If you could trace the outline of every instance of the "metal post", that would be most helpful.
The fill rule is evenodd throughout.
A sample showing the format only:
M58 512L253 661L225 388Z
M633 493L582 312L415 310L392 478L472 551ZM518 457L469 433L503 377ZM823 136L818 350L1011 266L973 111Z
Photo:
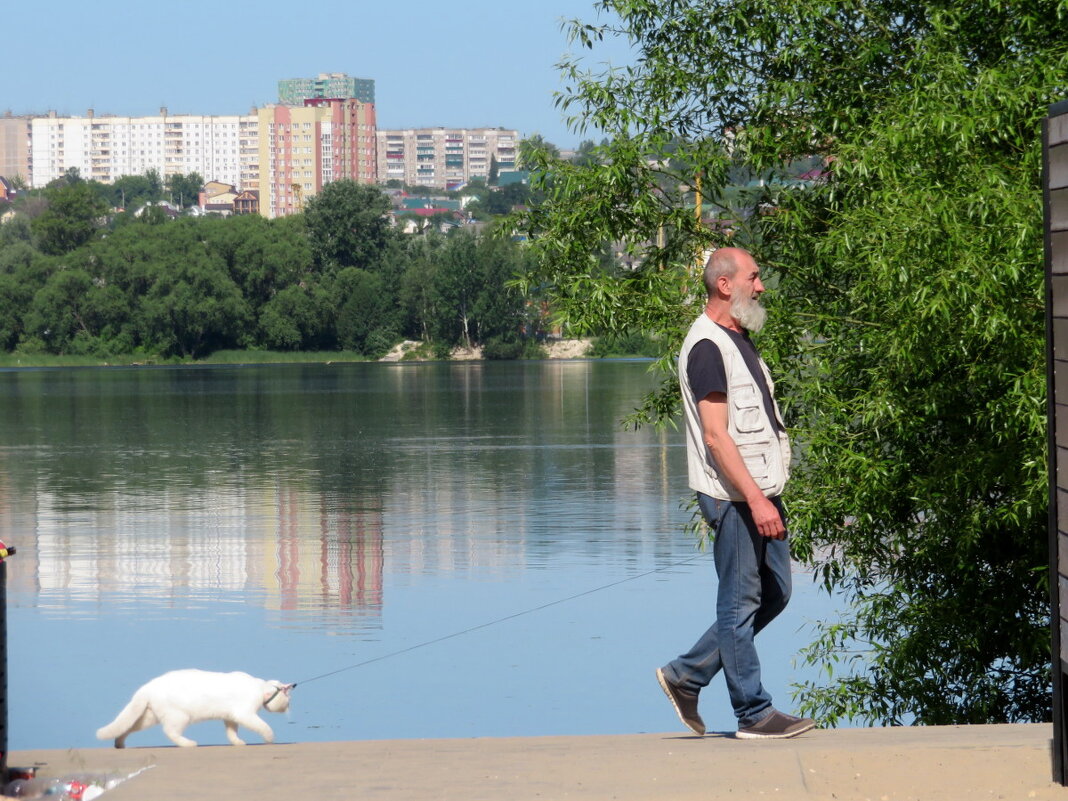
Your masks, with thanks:
M0 561L0 776L6 777L7 773L8 742L7 663L6 603L7 566L5 561Z
M6 782L8 774L8 706L7 658L6 601L7 570L6 557L15 554L15 548L0 542L0 779Z

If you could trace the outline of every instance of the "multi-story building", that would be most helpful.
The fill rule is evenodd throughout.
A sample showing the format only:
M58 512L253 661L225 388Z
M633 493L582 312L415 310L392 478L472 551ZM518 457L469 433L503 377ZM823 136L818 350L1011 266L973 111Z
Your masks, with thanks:
M318 193L325 184L344 178L363 183L375 183L377 175L375 145L376 122L374 106L352 98L307 99L302 106L273 105L259 109L259 192L260 212L271 218L301 211L308 199Z
M278 82L279 103L283 105L301 106L308 99L343 98L353 98L368 104L375 104L375 83L373 79L355 78L343 73L320 73L317 78L303 78L285 79Z
M30 116L14 116L7 112L0 120L0 176L10 180L19 177L28 184L31 177L32 168L30 144L31 140Z
M163 178L196 172L208 180L216 180L246 188L244 181L249 181L256 171L253 160L242 161L243 149L246 156L256 135L257 116L235 116L170 115L165 107L157 117L96 116L91 108L84 117L60 117L54 113L31 120L32 187L40 187L61 176L71 167L77 168L83 178L109 183L124 175L139 175L155 169Z
M239 149L240 178L237 187L243 191L257 192L259 188L259 156L260 152L259 133L259 121L258 110L253 109L249 116L240 118L238 131L239 137L238 145Z
M474 178L489 179L493 165L499 170L515 170L518 134L516 130L500 128L438 128L379 130L377 136L378 180L384 182L395 179L412 186L422 186L452 190L459 188Z

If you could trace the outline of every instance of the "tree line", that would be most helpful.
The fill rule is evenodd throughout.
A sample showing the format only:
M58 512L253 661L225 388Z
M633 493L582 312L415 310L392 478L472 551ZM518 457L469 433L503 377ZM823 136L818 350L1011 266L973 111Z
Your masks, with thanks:
M346 350L377 358L401 339L421 340L441 355L458 345L483 345L487 356L517 357L531 348L539 321L533 305L509 282L530 267L530 254L508 236L476 235L459 228L447 236L435 231L409 236L390 227L388 198L377 188L343 180L328 185L307 203L303 214L271 220L256 216L170 218L160 206L146 206L140 215L112 212L114 185L107 196L90 183L69 175L26 202L22 210L0 226L0 348L8 352L88 355L103 358L130 355L200 358L220 349L252 349L322 351ZM121 185L140 201L158 194L159 187L147 186L141 195L133 190L152 176L137 176Z

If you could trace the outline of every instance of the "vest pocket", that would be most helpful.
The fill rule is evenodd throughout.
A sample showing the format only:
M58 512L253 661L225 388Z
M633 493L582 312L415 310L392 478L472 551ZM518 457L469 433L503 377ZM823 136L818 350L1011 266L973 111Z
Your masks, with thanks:
M731 400L733 408L733 422L735 430L739 432L754 432L763 430L762 400L754 385L748 384L731 388Z
M766 440L757 442L737 443L738 450L749 473L757 485L763 490L771 488L774 484L769 475L770 471L768 454L770 442Z

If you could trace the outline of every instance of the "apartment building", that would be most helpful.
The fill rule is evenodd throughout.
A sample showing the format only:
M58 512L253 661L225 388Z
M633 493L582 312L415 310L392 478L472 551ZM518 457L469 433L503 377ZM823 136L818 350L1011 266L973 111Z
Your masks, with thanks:
M254 115L237 116L171 115L162 107L158 116L143 117L97 116L91 108L84 117L61 117L54 113L31 120L32 187L43 187L72 167L77 168L83 178L109 183L124 175L138 175L155 169L164 179L172 175L196 172L205 178L239 186L243 189L258 171L256 164L247 158L257 135L258 118Z
M259 187L260 213L272 218L302 211L308 199L318 193L325 184L342 179L375 184L377 177L375 142L376 125L374 106L352 98L307 99L302 106L274 105L259 109Z
M455 190L474 178L488 179L494 162L499 170L514 170L519 139L517 130L498 128L438 128L379 130L377 136L378 180L383 183L392 179L399 180L409 185Z
M0 176L9 180L19 177L28 184L32 171L30 144L31 138L30 122L31 118L27 116L14 116L7 112L0 120Z
M306 99L353 98L369 104L375 104L375 83L373 79L351 77L344 73L320 73L317 78L302 78L286 79L278 81L278 95L280 104L284 105L301 106Z
M239 167L240 175L236 185L242 192L258 192L260 175L259 166L260 143L259 138L259 119L258 110L253 109L250 115L239 118L238 131Z

